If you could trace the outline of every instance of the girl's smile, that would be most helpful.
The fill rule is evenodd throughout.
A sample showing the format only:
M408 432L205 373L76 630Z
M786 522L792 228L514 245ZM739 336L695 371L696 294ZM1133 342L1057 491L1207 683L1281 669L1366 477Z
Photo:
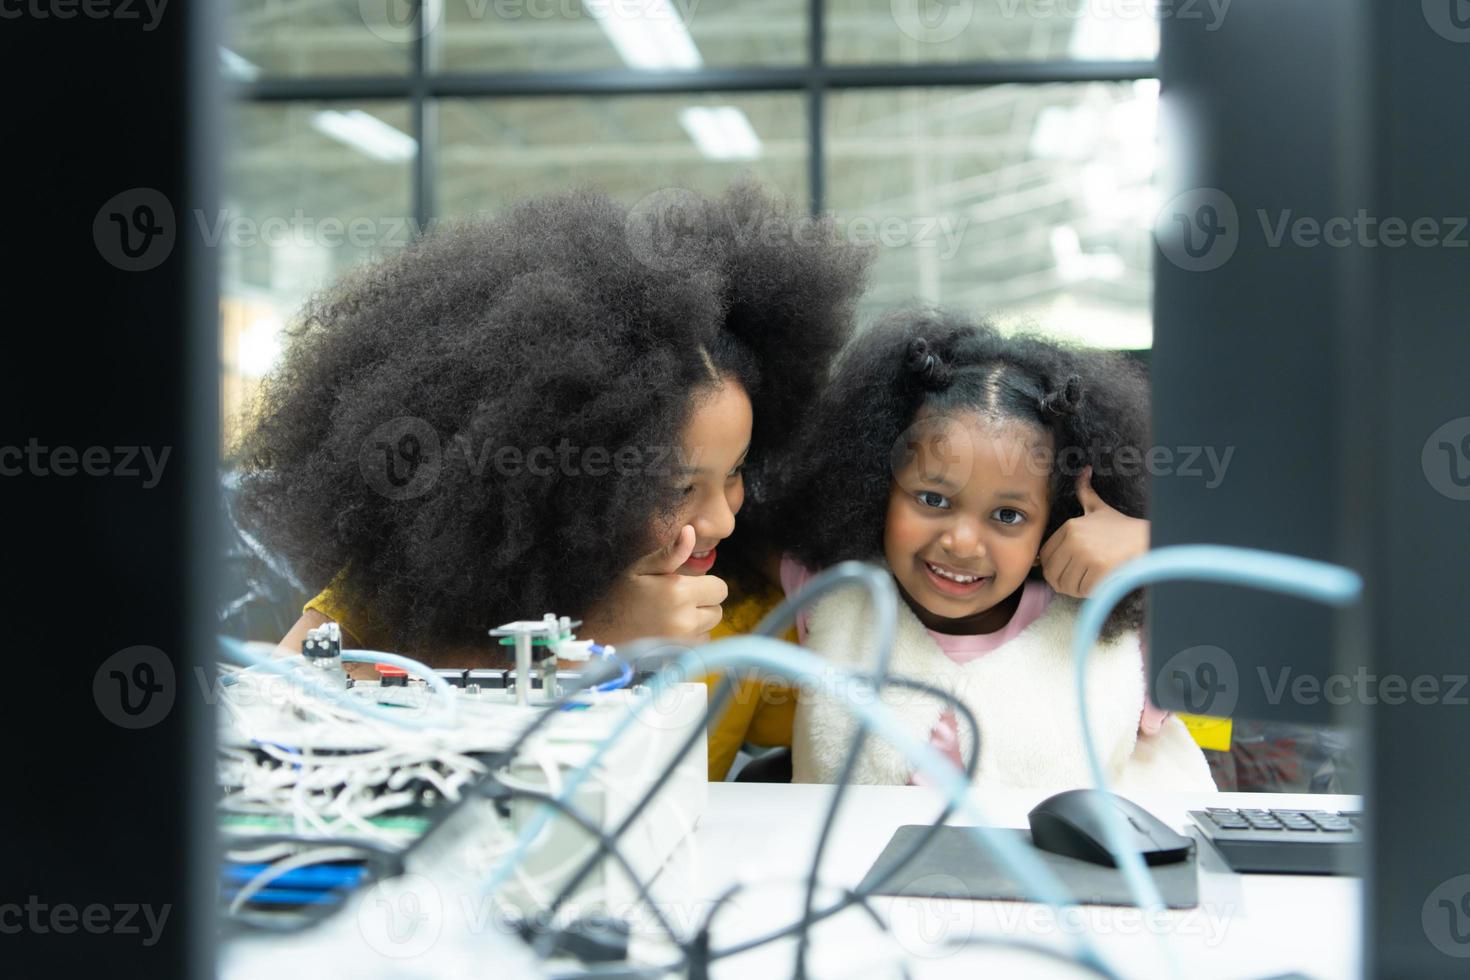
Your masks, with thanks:
M704 552L694 552L686 562L679 569L680 574L697 575L707 574L714 565L716 556L716 549L712 548Z
M973 572L964 572L947 565L921 558L919 560L932 587L947 596L972 597L993 581L993 576L983 576Z
M909 431L908 451L893 476L884 533L885 558L907 601L927 627L940 632L989 633L1004 626L1016 604L1006 600L1018 594L1035 564L1049 516L1050 436L1023 422L998 423L974 411L953 415L923 414Z

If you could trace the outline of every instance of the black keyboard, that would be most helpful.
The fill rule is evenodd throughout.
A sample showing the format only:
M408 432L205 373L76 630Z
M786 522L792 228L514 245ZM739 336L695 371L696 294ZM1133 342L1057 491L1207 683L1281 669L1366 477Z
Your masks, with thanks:
M1357 812L1337 812L1321 810L1231 808L1212 807L1188 813L1233 870L1243 873L1309 874L1360 874L1362 848L1361 814Z

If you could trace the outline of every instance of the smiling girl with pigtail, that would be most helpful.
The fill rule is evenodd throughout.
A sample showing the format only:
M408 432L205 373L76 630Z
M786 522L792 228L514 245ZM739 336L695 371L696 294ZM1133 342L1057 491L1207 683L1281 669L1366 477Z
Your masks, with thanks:
M797 591L816 570L849 559L881 562L891 571L901 602L891 672L955 693L980 723L978 783L1052 791L1092 785L1083 750L1070 645L1080 603L1047 583L1086 595L1093 570L1084 560L1073 574L1065 528L1076 518L1101 523L1142 519L1146 504L1146 474L1117 464L1120 451L1139 452L1148 442L1148 385L1141 371L1120 355L1067 347L941 314L904 312L874 327L845 350L808 432L797 481L783 517L788 552L780 573L788 593ZM1093 738L1114 787L1123 791L1214 789L1206 760L1181 721L1151 706L1146 695L1140 636L1143 600L1136 594L1113 612L1089 661L1087 691ZM793 748L794 781L827 783L839 774L855 725L836 692L803 691L796 713ZM837 665L870 668L873 611L865 594L851 589L820 599L802 618L803 641ZM943 701L891 686L881 696L916 737L933 742L959 765L975 740ZM879 739L867 739L853 774L856 782L899 784L911 781L912 763Z

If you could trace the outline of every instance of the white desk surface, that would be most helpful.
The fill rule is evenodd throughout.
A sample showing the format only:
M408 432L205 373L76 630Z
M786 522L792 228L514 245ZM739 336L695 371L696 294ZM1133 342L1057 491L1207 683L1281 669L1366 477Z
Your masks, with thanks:
M1108 961L1131 977L1168 976L1158 936L1161 931L1187 980L1266 978L1296 971L1315 980L1359 977L1361 880L1353 877L1236 875L1207 844L1200 847L1199 909L1164 913L1162 929L1152 930L1137 909L1085 906L1077 916L1057 921L1044 906L1013 902L877 898L871 903L894 931L887 938L863 911L851 908L813 930L812 976L894 976L895 960L904 962L911 976L1085 976L1085 971L1031 953L980 946L956 948L953 941L992 935L1068 948L1079 930L1086 930ZM667 898L669 914L695 919L733 883L747 884L717 918L712 947L719 949L796 920L812 851L832 789L824 786L720 783L710 785L709 805L695 833L696 847L685 850L660 877L656 891ZM829 844L822 878L837 886L856 886L899 825L929 823L940 809L939 796L923 787L851 787ZM1181 832L1193 826L1185 811L1206 806L1359 809L1358 797L1296 794L1144 794L1132 798ZM716 978L790 976L795 945L789 940L717 962ZM1026 828L1026 814L1044 795L1020 792L994 796L985 807L987 825Z

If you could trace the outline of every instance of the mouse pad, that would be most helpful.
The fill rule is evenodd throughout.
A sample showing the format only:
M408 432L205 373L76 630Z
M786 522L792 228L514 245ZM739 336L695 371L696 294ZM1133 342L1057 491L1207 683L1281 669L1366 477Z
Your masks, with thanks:
M925 848L872 894L896 896L965 898L985 900L1033 900L1026 890L966 828L942 826ZM1135 906L1121 870L1033 848L1028 829L998 828L994 832L1011 838L1041 858L1051 868L1078 904ZM1179 909L1195 908L1198 904L1196 855L1192 855L1184 861L1147 868L1167 907ZM897 830L859 886L864 889L908 850L926 826L901 826Z

